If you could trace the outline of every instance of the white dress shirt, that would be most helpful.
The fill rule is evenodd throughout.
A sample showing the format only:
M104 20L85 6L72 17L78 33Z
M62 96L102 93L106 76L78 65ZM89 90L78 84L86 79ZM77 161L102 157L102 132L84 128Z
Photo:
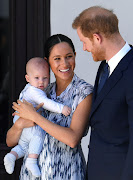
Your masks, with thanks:
M108 61L107 62L109 66L109 76L110 76L118 64L125 55L129 52L131 48L127 42L126 43L121 50Z

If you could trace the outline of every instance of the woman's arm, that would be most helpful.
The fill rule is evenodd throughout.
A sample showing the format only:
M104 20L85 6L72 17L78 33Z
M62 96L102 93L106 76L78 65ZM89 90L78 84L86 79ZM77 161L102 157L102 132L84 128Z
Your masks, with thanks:
M15 146L18 142L22 132L23 128L27 128L35 126L35 123L32 121L26 119L20 118L19 117L10 129L9 129L7 133L6 140L7 146L11 147ZM42 103L38 105L35 109L33 108L35 111L42 107L43 105L43 103ZM12 114L15 115L15 112Z
M52 136L59 140L60 141L68 145L73 148L78 144L82 137L88 125L89 121L89 115L91 107L92 98L92 94L90 94L78 105L73 115L70 127L69 128L58 125L51 122L36 112L31 104L25 101L22 104L22 102L18 100L18 104L17 103L13 103L13 106L14 110L18 111L20 113L15 112L15 114L25 119L28 119L34 122L39 125L43 129ZM21 105L18 105L19 103Z
M31 121L20 118L19 118L8 131L7 133L6 142L8 147L12 147L16 145L18 142L22 132L23 128L24 128L28 127L27 128L35 125L35 123Z

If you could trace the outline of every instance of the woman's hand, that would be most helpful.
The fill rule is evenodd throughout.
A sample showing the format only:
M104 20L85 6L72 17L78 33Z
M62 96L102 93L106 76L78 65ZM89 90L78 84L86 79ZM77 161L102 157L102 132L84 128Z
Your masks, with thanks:
M22 102L19 100L18 99L16 104L16 102L13 102L13 106L11 107L16 111L12 114L15 115L17 115L22 118L24 119L28 119L29 120L34 121L34 115L36 112L36 110L43 106L43 103L39 104L36 108L36 109L34 108L32 104L27 102L28 101L23 100L23 102Z
M27 128L35 126L36 124L30 120L25 119L21 118L20 118L15 122L14 126L17 128L15 129L22 130L25 128Z

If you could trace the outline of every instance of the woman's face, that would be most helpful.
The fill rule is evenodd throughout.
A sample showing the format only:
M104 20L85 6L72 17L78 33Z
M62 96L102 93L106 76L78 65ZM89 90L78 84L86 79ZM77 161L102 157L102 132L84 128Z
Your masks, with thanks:
M72 49L69 44L65 42L61 42L61 43L55 45L52 49L50 53L49 59L49 63L52 70L55 76L56 80L69 80L71 81L73 77L74 73L75 63L75 55Z

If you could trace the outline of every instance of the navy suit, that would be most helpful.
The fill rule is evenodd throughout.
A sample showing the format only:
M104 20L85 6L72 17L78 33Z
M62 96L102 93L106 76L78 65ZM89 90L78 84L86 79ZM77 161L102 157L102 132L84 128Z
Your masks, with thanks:
M91 134L89 147L88 168L88 180L133 180L133 47L123 58L119 63L115 69L106 82L103 88L100 93L96 95L99 77L102 67L106 61L103 61L100 65L97 75L94 88L93 100L91 113L90 118Z

